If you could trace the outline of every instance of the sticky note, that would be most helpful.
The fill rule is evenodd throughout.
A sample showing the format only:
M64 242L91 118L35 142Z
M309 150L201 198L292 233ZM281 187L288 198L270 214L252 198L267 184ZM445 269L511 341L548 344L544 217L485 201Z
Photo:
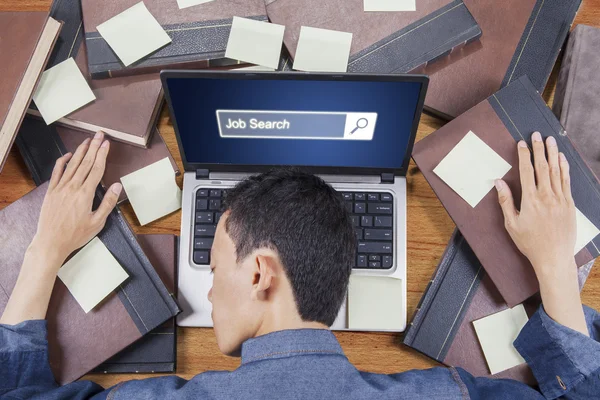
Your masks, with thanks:
M69 114L89 103L95 100L95 95L72 57L43 72L33 96L33 100L44 120L48 125Z
M479 203L495 185L495 180L501 178L511 169L511 165L502 158L489 146L470 130L466 135L445 157L433 171L437 175L472 207L476 207Z
M271 68L277 68L279 63L283 41L285 26L246 18L237 17L233 17L233 21L226 50L225 57L228 58Z
M59 269L58 276L85 312L89 312L115 289L128 278L128 274L122 267L98 237L95 237Z
M294 60L293 69L302 71L321 72L346 72L349 59L352 40L352 33L302 26L299 37L296 53Z
M215 0L177 0L178 5L179 9L182 9L197 5L198 5L214 1Z
M398 11L416 11L416 0L364 0L364 11L377 11L385 12Z
M600 230L578 209L576 209L577 238L576 241L574 254L576 254L583 249L583 248L600 234Z
M403 328L402 323L403 295L403 284L402 280L388 277L376 277L352 274L350 278L348 293L348 328L356 330L399 330Z
M121 178L121 182L136 215L141 225L145 225L153 221L181 208L181 190L177 185L175 179L175 173L169 159L165 158L127 175Z
M166 45L170 43L171 39L158 22L146 7L144 3L140 2L105 22L97 26L97 30L116 54L126 67Z
M526 362L512 345L527 322L528 318L523 305L519 305L511 309L508 309L473 322L473 324L491 374L495 374Z

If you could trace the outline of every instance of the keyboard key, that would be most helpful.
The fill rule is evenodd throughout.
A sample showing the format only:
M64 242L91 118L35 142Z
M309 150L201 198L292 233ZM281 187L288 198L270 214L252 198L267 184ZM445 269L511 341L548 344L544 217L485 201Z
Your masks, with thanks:
M196 210L199 211L207 210L208 208L208 203L207 199L198 199L196 202Z
M381 262L369 262L369 268L373 268L376 269L381 268Z
M381 261L381 256L379 255L369 255L369 261Z
M365 201L366 199L366 195L363 193L355 193L354 197L355 201Z
M364 236L365 239L372 240L392 240L393 236L393 232L392 230L382 229L365 229Z
M382 193L380 196L381 201L386 202L391 202L393 199L392 195L388 193Z
M345 205L348 212L352 213L353 211L353 203L351 202L345 202Z
M216 229L216 225L196 225L195 228L195 236L204 237L214 237Z
M368 194L368 201L379 201L379 194L375 194L372 193Z
M193 262L199 265L209 265L210 261L209 256L209 252L207 251L194 251L193 256Z
M352 193L349 193L345 192L344 194L343 192L343 196L344 200L348 201L352 201L353 200L353 196Z
M195 222L198 224L212 224L213 222L213 213L211 212L198 212L196 213Z
M361 226L365 227L369 227L373 226L373 217L371 216L362 216L361 219Z
M214 190L210 190L210 197L215 197L220 198L222 194L222 192L221 190L217 190L213 189Z
M376 216L375 219L374 226L377 227L392 227L393 220L392 217L382 216Z
M363 238L363 230L360 228L355 228L355 231L357 240L362 240Z
M367 266L367 257L364 255L358 255L357 260L357 267L362 268L366 268Z
M221 206L221 200L217 199L210 199L209 208L211 210L220 210Z
M213 238L196 238L194 241L194 250L210 250L212 246L213 242Z
M382 203L369 203L368 206L368 213L371 214L392 214L393 210L392 208L392 204Z
M383 256L383 268L391 268L393 263L392 256Z
M393 252L392 247L392 242L358 242L358 253L371 253L386 254L390 254Z
M356 215L352 215L351 218L353 225L353 226L357 227L360 226L360 217Z
M364 214L366 211L365 203L355 203L354 206L354 212L357 214Z
M208 190L206 189L200 189L196 192L196 196L199 197L208 197Z
M215 220L214 218L215 223L218 223L223 214L223 212L216 212L215 215Z

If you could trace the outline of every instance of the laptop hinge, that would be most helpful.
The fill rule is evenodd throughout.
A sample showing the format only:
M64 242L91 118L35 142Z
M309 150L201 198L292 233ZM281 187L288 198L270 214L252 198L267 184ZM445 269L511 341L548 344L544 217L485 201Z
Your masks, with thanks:
M395 175L392 173L382 173L381 176L381 183L394 183L395 181Z
M196 172L196 179L208 179L210 174L210 173L208 169L197 169Z

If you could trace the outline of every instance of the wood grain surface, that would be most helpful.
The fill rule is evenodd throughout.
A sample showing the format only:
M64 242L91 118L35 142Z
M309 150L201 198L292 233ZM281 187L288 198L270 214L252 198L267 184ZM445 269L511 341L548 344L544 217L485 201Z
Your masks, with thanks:
M412 317L414 310L436 267L455 226L416 166L411 163L408 176L408 318ZM347 356L358 369L381 373L392 373L441 365L402 345L402 336L397 334L377 333L344 333L336 333ZM209 370L233 370L240 364L238 359L223 356L218 350L212 329L194 328L179 328L178 345L177 375L188 379L199 373ZM0 176L0 209L21 197L35 187L28 171L18 152L14 147ZM161 233L180 234L180 211L141 228L129 204L121 207L136 233ZM600 266L596 265L583 291L583 303L600 310ZM51 0L0 0L0 11L32 11L49 9ZM575 23L600 26L600 0L585 0ZM183 171L181 160L166 106L160 117L159 130ZM150 377L155 375L89 375L85 377L107 387L126 380ZM440 127L444 122L423 114L418 132L417 141ZM551 104L558 71L558 65L544 94L545 99Z

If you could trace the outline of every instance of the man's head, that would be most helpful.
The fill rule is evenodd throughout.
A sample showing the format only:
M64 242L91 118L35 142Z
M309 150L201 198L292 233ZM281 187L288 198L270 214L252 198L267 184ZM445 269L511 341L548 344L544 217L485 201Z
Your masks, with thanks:
M246 179L227 194L224 205L225 212L218 225L211 255L211 268L214 274L213 286L208 296L213 305L213 320L219 348L226 354L237 355L244 340L296 322L312 322L328 326L332 325L344 299L355 256L356 241L353 227L341 196L320 178L293 170L281 169Z

